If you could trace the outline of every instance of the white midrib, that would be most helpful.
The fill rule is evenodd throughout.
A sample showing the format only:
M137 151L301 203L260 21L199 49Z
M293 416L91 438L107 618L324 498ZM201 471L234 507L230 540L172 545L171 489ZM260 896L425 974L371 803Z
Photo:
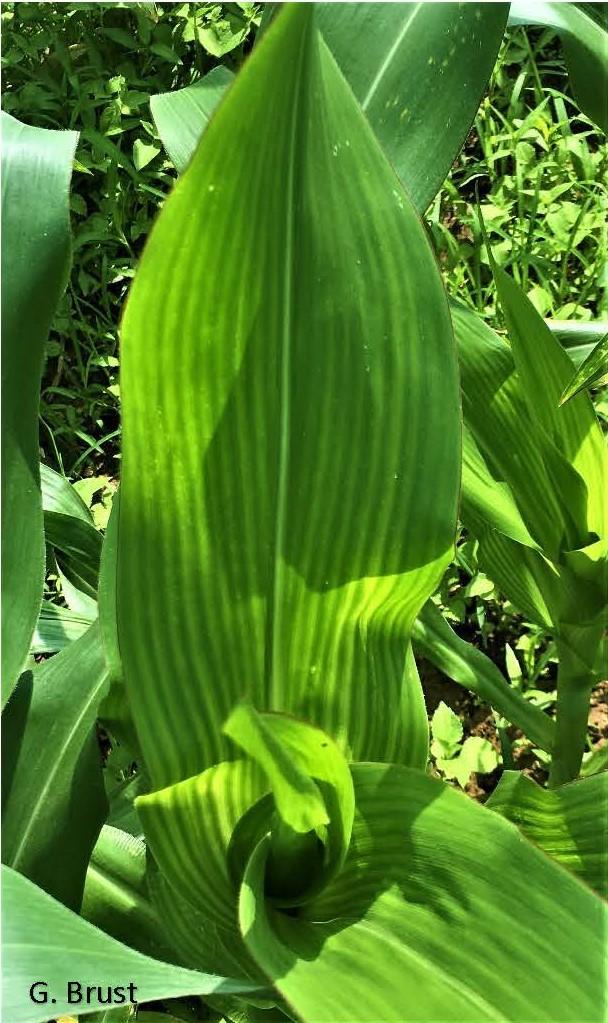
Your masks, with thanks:
M275 527L275 535L272 590L268 612L271 632L269 677L271 707L275 707L275 698L277 691L277 678L282 630L283 600L283 580L282 557L284 549L289 450L291 345L293 289L293 228L295 184L296 141L299 128L298 110L300 105L302 69L307 42L307 33L303 33L295 91L288 164L285 237L286 252L281 340L280 401L280 435Z
M362 110L365 111L373 98L383 78L395 57L404 38L415 17L424 6L424 2L419 2L414 7L412 11L408 13L404 22L393 44L388 51L369 88L364 98L361 103Z
M24 852L30 835L37 821L38 816L60 768L65 752L69 747L88 712L107 680L108 676L105 670L98 684L91 693L89 698L74 722L57 756L34 805L11 864L14 869L18 869L20 859Z

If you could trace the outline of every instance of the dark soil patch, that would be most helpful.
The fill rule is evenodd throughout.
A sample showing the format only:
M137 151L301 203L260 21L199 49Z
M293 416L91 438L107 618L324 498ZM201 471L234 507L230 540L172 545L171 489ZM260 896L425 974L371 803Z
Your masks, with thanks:
M540 761L534 752L534 748L532 743L527 741L513 750L514 768L529 777L543 787L548 777L548 771L547 766ZM521 736L521 732L516 733Z
M463 723L464 737L478 736L486 739L501 753L501 744L490 706L478 700L476 696L446 677L430 663L420 659L418 663L419 671L426 702L429 719L442 701L456 713ZM514 726L510 726L507 733L511 741L520 740L512 751L515 768L541 785L545 785L548 775L547 766L541 762L535 753L533 744L524 738L523 733ZM598 749L608 742L608 679L597 684L592 693L589 717L589 733L594 749ZM484 803L495 788L503 771L502 765L489 774L472 774L464 791L473 799ZM555 681L539 679L536 685L543 688L542 684L555 686Z
M430 663L420 659L418 665L420 676L430 720L439 703L443 702L458 715L462 722L465 739L470 736L478 736L488 740L499 753L501 747L491 708L482 702L472 693L444 676ZM472 798L482 802L487 799L498 783L502 770L502 766L487 774L473 773L464 790Z
M460 716L467 716L475 706L475 696L459 685L450 680L435 668L431 663L419 658L417 662L427 707L428 715L430 719L442 701Z

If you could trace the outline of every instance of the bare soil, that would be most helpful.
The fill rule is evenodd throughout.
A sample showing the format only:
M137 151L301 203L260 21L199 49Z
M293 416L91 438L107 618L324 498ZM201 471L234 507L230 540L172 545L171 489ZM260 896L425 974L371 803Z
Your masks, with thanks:
M464 737L477 736L488 739L499 753L501 747L491 708L479 700L476 696L443 675L431 664L421 659L418 663L419 671L427 705L429 721L441 700L448 705L460 718L463 724ZM608 681L602 681L594 688L590 702L589 731L594 749L598 749L608 741ZM507 731L511 741L524 740L513 749L513 758L517 768L541 785L547 780L547 768L535 755L532 743L524 739L522 731L511 725ZM502 765L490 774L473 774L464 791L472 798L484 803L498 783L503 769Z

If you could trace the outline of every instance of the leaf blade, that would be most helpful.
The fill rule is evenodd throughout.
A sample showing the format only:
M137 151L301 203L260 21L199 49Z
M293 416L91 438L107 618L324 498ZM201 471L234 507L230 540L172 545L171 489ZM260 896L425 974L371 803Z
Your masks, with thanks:
M355 5L319 4L319 26L387 155L396 170L418 212L423 213L439 189L468 134L494 64L506 24L508 5L475 3L459 6L452 4L407 3L384 4L362 3Z
M43 594L44 546L38 448L38 412L43 346L58 299L65 287L70 259L70 245L68 197L72 161L78 135L73 132L49 131L20 124L14 117L2 112L3 163L2 214L3 224L2 271L2 515L5 526L2 542L2 699L4 705L26 660Z
M199 139L213 113L232 81L234 76L226 67L218 66L211 71L195 84L174 92L157 94L151 97L150 106L157 130L170 157L178 173L182 173L186 168L195 150Z
M601 1020L603 995L603 937L607 911L601 900L522 838L513 826L496 828L487 810L447 786L412 769L382 765L357 765L353 768L357 809L351 852L341 875L295 920L269 908L261 893L265 848L259 845L250 860L240 897L241 927L250 950L294 1010L310 1023L330 1019L339 1023L373 1020L393 1023L420 1020L563 1020ZM582 969L590 985L582 991L577 977ZM530 953L537 968L529 972ZM501 943L493 938L500 925ZM560 900L552 895L559 884Z
M246 695L262 710L287 711L319 725L355 758L410 757L412 745L405 714L404 662L412 620L439 577L453 542L459 469L459 410L454 353L442 286L422 229L326 49L304 22L311 13L291 6L272 24L208 126L197 154L164 207L147 247L124 315L122 345L124 455L119 538L119 639L132 706L154 788L191 776L227 755L221 727L236 702ZM169 265L168 303L159 308L158 276ZM314 81L324 118L306 119ZM164 588L172 595L172 608L141 596ZM159 491L169 496L152 518L145 510ZM234 159L236 135L241 153L257 153L256 161ZM145 575L153 568L164 577L151 587ZM226 254L221 266L214 258L220 237ZM184 251L194 262L184 270ZM170 354L179 336L181 353ZM166 639L158 640L161 617Z
M98 704L106 687L106 671L96 624L63 651L22 676L4 712L4 730L3 758L6 789L3 793L3 860L73 908L79 908L89 858L107 811L107 803L103 787L100 755L94 728Z
M67 1000L68 982L77 975L82 986L92 985L91 1009L104 1008L97 996L97 986L106 986L125 985L125 974L134 983L137 998L146 1001L189 994L235 994L254 991L256 985L189 970L147 957L110 937L63 906L10 867L2 865L2 907L4 947L3 996L4 1010L14 1023L45 1023L49 1013L47 1006L33 1004L27 993L34 979L39 975L41 961L45 966L45 975L50 989L56 992L55 1013L69 1015L74 1005Z
M608 333L600 339L573 376L560 398L560 406L574 397L582 390L600 381L608 372Z
M385 151L419 212L424 212L441 185L466 138L497 55L508 13L508 4L471 4L460 8L453 4L363 3L354 4L316 4L320 29ZM160 136L179 173L183 172L220 97L215 90L228 87L232 78L227 69L219 67L194 86L152 98L152 110ZM266 4L263 15L272 17L271 4Z
M505 771L486 805L491 809L516 824L524 835L570 871L580 877L606 899L608 892L608 851L597 825L598 817L605 816L608 809L608 774L602 773L564 785L552 790L543 789L531 779L519 772Z

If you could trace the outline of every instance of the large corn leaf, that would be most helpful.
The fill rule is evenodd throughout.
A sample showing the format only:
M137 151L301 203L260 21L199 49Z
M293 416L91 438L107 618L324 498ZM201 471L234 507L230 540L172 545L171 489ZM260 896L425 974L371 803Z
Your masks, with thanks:
M343 870L330 886L295 918L273 908L263 894L264 868L269 841L264 838L249 860L240 896L240 920L247 947L298 1016L308 1023L366 1023L370 1020L397 1023L422 1020L488 1023L494 1020L598 1023L603 1019L606 906L595 894L523 839L506 820L498 828L488 811L437 781L407 768L381 765L355 765L353 769L357 807L350 853Z
M2 857L4 862L23 873L70 907L79 909L88 861L107 811L101 768L101 758L95 732L97 708L106 688L106 671L96 624L61 653L22 675L3 714L3 762Z
M608 818L608 774L603 773L563 785L552 791L542 788L520 772L508 771L503 773L499 783L486 805L517 825L525 836L606 898L608 894L608 851L601 823Z
M404 666L411 625L450 556L455 525L460 455L458 387L449 315L436 266L420 223L325 46L311 26L312 9L290 4L269 29L212 119L195 156L164 207L146 248L125 312L122 335L123 461L119 536L118 605L120 650L135 721L154 788L191 776L233 753L221 729L238 698L248 695L259 709L287 710L325 728L352 757L418 762L427 728L418 678Z
M486 1020L600 1020L604 908L598 898L519 836L516 829L423 772L387 765L352 765L355 811L348 853L319 885L311 885L299 854L305 851L318 878L322 875L314 844L315 828L284 851L283 876L277 876L273 848L284 837L276 822L294 820L294 810L310 807L307 785L294 783L294 768L317 780L333 827L344 812L333 786L338 779L331 742L305 724L275 715L262 715L279 744L284 742L283 755L268 758L267 741L263 740L266 781L253 761L239 760L212 767L199 776L138 799L138 807L155 856L171 885L155 897L166 928L186 961L233 972L264 984L264 976L305 1023L331 1021ZM584 962L586 993L582 997L575 980ZM283 885L301 884L301 893L287 898ZM237 882L245 872L237 922ZM326 752L307 761L308 753L320 745ZM280 907L299 904L297 917ZM560 904L555 906L553 891L560 887ZM529 955L534 955L535 972L529 972ZM273 803L264 793L270 787L276 796ZM287 786L292 792L287 802L281 795Z
M418 211L423 212L438 191L467 136L495 60L506 23L508 3L484 3L322 3L317 5L319 27L377 136ZM225 68L215 69L199 83L173 93L162 94L152 98L151 108L161 138L178 171L183 172L211 115L232 77Z
M423 212L438 191L468 134L491 72L505 28L509 5L504 3L327 3L319 5L319 23L325 38L386 153L400 177L418 211Z
M43 520L38 455L38 408L44 344L53 314L66 282L70 258L69 213L68 198L71 169L77 134L29 127L2 112L2 522L2 700L4 705L25 663L43 594L44 560Z
M107 999L103 986L135 984L137 1001L149 1001L191 994L233 994L254 989L251 984L184 969L146 956L115 940L69 910L10 867L2 866L3 972L3 1013L13 1023L45 1023L49 1018L49 1006L34 1004L28 997L29 988L42 974L56 1000L51 1009L53 1016L71 1015L75 1007L67 1000L67 983L77 979L83 986L92 985L95 993L90 1003L91 1010L102 1006L97 997L97 986L102 985L102 998Z

